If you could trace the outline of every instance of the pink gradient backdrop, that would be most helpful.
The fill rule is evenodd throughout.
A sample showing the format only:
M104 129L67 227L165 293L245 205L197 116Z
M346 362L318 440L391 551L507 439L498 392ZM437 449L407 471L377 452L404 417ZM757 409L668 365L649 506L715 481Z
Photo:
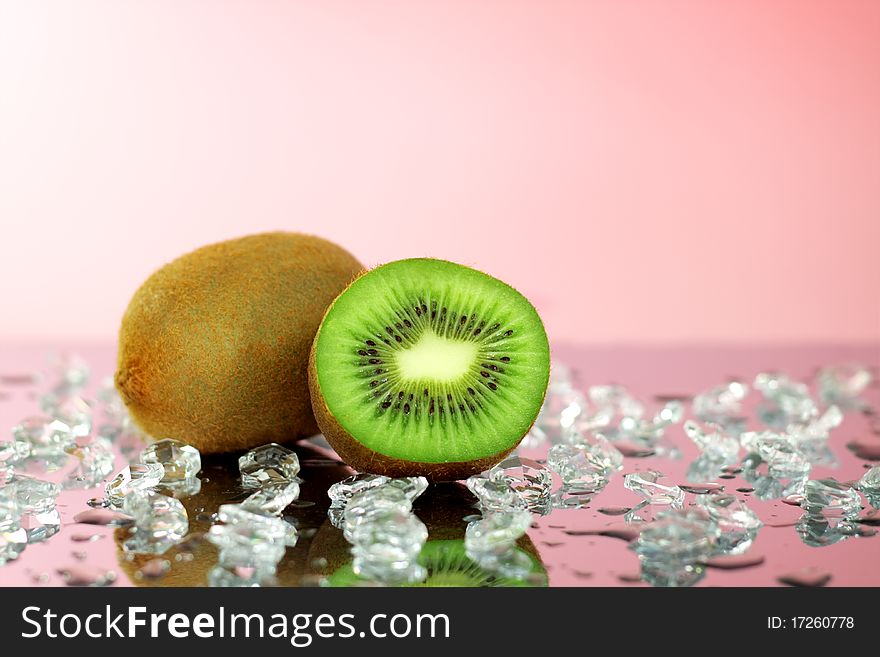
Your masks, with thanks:
M370 264L407 256L432 255L472 264L511 282L535 300L557 341L863 341L880 339L880 3L871 1L557 2L234 2L81 0L77 3L0 0L0 337L111 339L131 292L156 266L198 245L250 232L281 228L318 233L340 242Z

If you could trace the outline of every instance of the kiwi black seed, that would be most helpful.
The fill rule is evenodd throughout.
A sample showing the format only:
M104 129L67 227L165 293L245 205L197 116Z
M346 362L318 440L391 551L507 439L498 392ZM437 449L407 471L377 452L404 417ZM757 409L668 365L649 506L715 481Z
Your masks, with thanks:
M435 482L461 479L489 468L513 450L531 427L541 407L548 383L550 356L546 332L536 310L519 292L502 282L476 270L450 262L430 259L409 259L386 264L361 276L340 294L327 311L313 343L308 374L312 403L318 425L332 446L347 463L358 470L396 476L422 475Z

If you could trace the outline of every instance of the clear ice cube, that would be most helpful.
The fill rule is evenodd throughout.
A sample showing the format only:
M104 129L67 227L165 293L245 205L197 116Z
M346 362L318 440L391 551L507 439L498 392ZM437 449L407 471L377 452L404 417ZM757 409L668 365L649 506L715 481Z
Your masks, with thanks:
M289 542L292 526L279 518L254 513L234 504L220 505L218 515L223 524L215 524L209 529L208 539L219 549L219 563L226 567L250 567L272 571L284 555Z
M428 487L428 482L426 478L421 476L411 477L392 478L385 485L400 489L407 497L411 502L415 502L415 500L423 494Z
M624 479L624 487L634 492L655 505L669 505L675 508L681 507L685 497L684 491L679 486L667 486L656 482L663 475L654 469L644 472L640 472L627 474Z
M480 507L487 511L499 511L519 509L526 509L528 505L525 499L516 492L506 481L492 480L482 475L477 475L469 478L466 482L466 486L477 499Z
M344 515L344 537L350 542L357 542L359 529L369 530L370 525L390 515L406 515L410 513L412 507L412 503L405 493L399 489L388 486L384 486L365 490L352 496L345 508Z
M690 420L684 423L684 430L686 434L697 446L709 461L726 465L734 463L739 459L740 442L736 437L728 435L717 427L707 430L694 421Z
M331 501L331 507L344 507L352 497L354 495L368 489L384 485L390 481L390 478L382 475L368 474L357 474L332 484L328 490L328 495Z
M766 425L773 427L784 427L793 423L807 423L818 414L818 408L811 396L807 385L790 379L787 375L778 373L760 373L755 377L754 388L763 394L765 400L770 403L759 408L759 416Z
M74 439L88 436L92 429L92 408L84 399L75 394L64 393L60 395L50 394L41 398L41 407L43 411L69 427L70 432Z
M711 388L698 394L693 398L692 407L694 415L700 420L726 426L731 419L740 417L742 410L742 403L749 391L749 386L741 381L734 380Z
M861 500L858 493L850 485L842 483L830 478L807 481L804 490L804 499L800 505L809 513L815 515L851 517L857 516L861 510Z
M286 484L270 485L257 490L240 503L242 507L255 513L275 516L279 515L295 500L299 497L300 491L299 482L291 481Z
M265 485L282 483L291 481L295 479L300 470L299 459L294 451L275 443L270 443L251 450L239 458L239 467L243 486L249 488L259 488Z
M36 478L24 475L16 475L14 479L15 488L19 510L23 513L43 513L55 508L57 498L61 491L61 487L53 482L43 481Z
M194 447L180 441L172 439L163 439L150 444L142 450L140 457L141 462L146 464L157 463L162 465L165 473L162 482L166 483L182 481L193 478L201 471L201 459L199 451Z
M874 466L864 473L858 483L858 488L866 495L880 495L880 466Z
M133 492L137 493L153 489L158 486L164 476L164 470L163 465L156 463L148 464L133 464L122 469L105 487L105 496L109 503L116 507L121 507L126 496Z
M17 559L27 546L28 542L26 531L23 527L9 531L4 531L0 530L0 567L10 561Z
M868 405L860 397L874 379L870 369L863 365L853 364L851 365L830 367L821 369L817 376L820 399L827 405L837 405L847 409L857 409L864 408Z
M125 497L122 507L123 512L133 518L137 534L150 541L179 541L187 532L189 527L188 516L186 510L180 501L168 496L149 490L129 494Z
M41 415L26 418L12 429L14 440L29 443L31 455L38 457L61 452L67 447L74 445L75 437L70 426L62 421L48 416Z
M590 447L562 444L553 446L548 452L547 461L548 466L559 475L566 487L575 487L581 490L599 490L606 485L611 472L617 468L608 468L610 461L606 454L594 452Z
M541 464L533 460L516 456L511 456L489 470L485 475L489 480L497 483L506 485L524 500L527 509L541 513L547 509L550 501L552 481L552 476L549 470Z
M657 520L644 526L632 547L639 556L640 560L658 565L663 564L677 567L709 559L716 551L717 528L709 515L701 509L695 509L666 511L658 516Z
M427 539L428 531L424 524L413 514L404 514L393 518L380 519L360 526L352 550L353 557L352 568L356 575L391 585L416 583L425 579L427 572L418 562L418 557Z
M98 486L114 470L115 458L111 443L108 439L98 436L91 442L84 445L76 445L66 448L66 452L77 459L77 465L69 475L65 486L69 488L92 488Z
M465 540L465 548L469 556L483 554L497 554L506 552L512 549L518 539L525 534L532 522L531 516L526 510L495 512L489 513L480 520L471 522L466 529Z
M759 517L734 495L722 493L711 495L706 494L696 496L696 502L710 517L718 529L717 546L720 552L729 555L736 555L741 554L748 550L763 525Z
M30 454L31 450L31 446L29 441L14 439L9 441L0 441L0 463L6 463L11 464L27 458Z

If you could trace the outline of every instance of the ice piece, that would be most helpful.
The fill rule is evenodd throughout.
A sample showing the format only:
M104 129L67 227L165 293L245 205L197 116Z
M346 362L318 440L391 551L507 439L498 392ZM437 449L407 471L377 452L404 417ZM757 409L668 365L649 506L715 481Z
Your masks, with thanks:
M863 365L854 364L850 365L824 368L820 370L817 377L820 399L827 405L837 405L847 409L854 408L858 409L867 407L867 403L859 397L872 382L873 376L870 369Z
M23 527L18 529L7 531L0 530L0 567L9 561L17 559L27 546L28 542L26 531Z
M641 564L641 579L654 587L690 587L698 583L705 575L705 566L699 563L679 564L675 562L656 561L644 560Z
M279 515L295 500L299 497L300 489L299 482L291 481L286 484L270 485L257 490L241 502L241 506L247 510L256 513L275 516Z
M146 490L126 495L122 507L123 512L133 518L135 525L135 532L141 537L150 541L179 541L187 533L189 526L187 512L181 502L168 496L160 494L150 490Z
M632 547L640 559L656 565L663 564L674 566L681 566L707 560L716 552L717 528L708 513L701 509L696 508L688 510L672 510L661 513L655 521L644 526Z
M589 387L588 392L590 400L598 409L613 416L617 414L621 417L639 419L644 416L644 406L628 392L622 385L595 385Z
M776 373L761 373L756 376L754 386L770 404L759 408L759 415L764 423L772 427L784 427L793 423L807 423L818 414L818 407L810 395L809 389L806 384L794 381L784 374Z
M21 526L25 530L27 537L27 541L31 544L43 541L58 533L61 528L61 517L59 511L53 506L52 508L42 512L26 512L22 514L21 521Z
M604 483L600 486L597 482L593 487L596 490L585 490L563 486L558 489L552 496L552 507L555 509L576 509L588 506L593 495L604 487Z
M568 432L565 443L580 448L585 452L585 457L604 470L609 474L615 471L622 469L624 461L623 454L601 433L579 432Z
M800 505L809 513L815 515L822 515L832 517L856 517L861 510L861 500L857 492L850 486L830 478L807 481L804 490L804 499Z
M634 492L655 505L669 505L675 508L681 507L685 497L684 491L679 486L666 486L656 482L663 475L654 469L650 471L627 474L624 479L624 487Z
M73 445L75 440L71 427L61 421L45 415L27 417L12 429L12 433L15 440L29 443L31 455L36 456L42 456L63 451L65 447Z
M344 507L353 495L368 489L384 485L390 481L390 478L382 475L368 474L356 474L331 485L328 491L328 495L331 501L331 507Z
M165 473L162 482L167 483L182 481L193 478L201 471L201 459L199 451L194 447L180 441L172 439L163 439L149 445L142 450L140 457L141 462L146 464L157 463L162 465Z
M92 429L92 410L90 405L82 398L74 394L65 393L58 396L50 393L41 399L41 407L44 412L68 426L74 439L88 436Z
M552 446L548 453L547 460L547 465L559 475L565 486L576 488L583 491L598 491L608 483L609 469L605 467L607 460L596 457L589 448L563 444Z
M4 486L11 481L14 475L14 469L12 465L4 462L0 462L0 487Z
M209 530L208 539L219 548L219 563L226 567L233 568L239 566L256 568L262 571L273 571L283 556L291 539L291 525L278 518L257 514L234 504L220 505L219 518L224 524L213 525Z
M18 503L18 499L16 485L14 481L0 488L0 533L8 532L16 530L20 527L20 518L21 514Z
M798 521L795 526L796 531L804 544L811 547L826 547L840 542L848 538L859 534L859 528L856 522L850 518L830 517L822 515L817 515L806 512Z
M481 509L488 511L499 511L519 509L526 509L528 505L525 499L518 494L506 481L491 480L484 476L478 475L469 478L466 482L466 486L477 499Z
M864 474L858 482L858 488L866 495L880 495L880 466L875 466L864 473Z
M696 502L709 516L718 528L717 547L720 552L730 555L736 555L741 554L748 550L763 525L758 516L734 495L722 493L711 495L696 495Z
M131 492L142 492L157 487L164 476L164 469L162 465L157 463L149 464L133 464L122 469L105 487L105 495L110 504L117 507L122 505L125 497Z
M741 435L741 442L747 453L747 460L753 460L754 455L769 466L769 475L778 479L805 477L811 470L811 464L800 452L790 436L768 431L758 433L749 431Z
M357 539L352 549L353 560L352 567L355 574L370 580L392 585L417 583L424 580L427 574L425 568L418 563L418 557L427 539L428 531L424 524L413 514L404 514L390 519L382 519L362 525L357 532Z
M547 510L550 501L552 481L552 475L548 469L536 461L518 456L511 456L489 470L486 474L487 478L493 482L506 485L523 499L527 508L532 511L543 512Z
M526 511L519 510L515 511L494 512L489 513L480 520L471 522L466 529L465 540L466 553L473 559L472 555L489 554L500 555L512 549L518 539L525 534L532 522L531 515Z
M620 440L630 440L640 444L652 446L659 442L663 437L667 428L672 424L680 422L683 417L683 405L677 401L670 401L652 418L646 418L631 416L622 417L616 431L616 438Z
M90 443L83 445L75 445L67 447L65 452L79 459L76 468L68 475L68 479L65 483L65 487L84 488L92 488L99 485L113 471L115 460L111 442L107 439L102 437L97 437Z
M426 478L421 476L411 477L394 478L389 480L386 485L399 489L413 502L424 493L428 486L428 482Z
M259 488L265 485L289 482L295 479L300 470L299 460L295 452L276 443L270 443L251 450L239 458L239 467L243 486L249 488Z
M369 525L393 514L408 515L412 507L412 502L401 489L388 486L381 486L358 493L349 500L344 512L344 537L350 542L358 542L358 531L363 528L369 529Z
M24 475L15 475L14 482L18 505L20 512L33 514L46 512L55 508L57 498L61 491L61 487L57 484Z
M785 476L785 473L778 470L773 475L767 464L758 458L757 462L748 457L743 463L742 477L754 487L754 497L763 500L782 498L803 494L805 484L809 475L805 474L790 473L794 476Z
M730 420L739 417L742 412L742 403L749 391L749 386L743 382L737 380L733 380L697 394L692 401L693 414L701 421L727 426Z
M25 440L14 439L10 441L0 441L0 463L4 463L11 464L22 460L28 457L31 451L31 446L29 442Z
M196 495L201 491L202 485L201 479L196 477L169 483L161 483L158 487L159 492L166 494L177 499L184 499Z
M699 448L709 461L726 465L735 463L738 459L740 447L740 442L736 437L728 435L719 428L715 427L706 430L696 422L690 420L684 423L684 430L686 434Z
M64 386L71 388L79 388L85 386L88 382L90 375L90 369L86 360L76 354L64 353L50 357L50 363L59 382Z

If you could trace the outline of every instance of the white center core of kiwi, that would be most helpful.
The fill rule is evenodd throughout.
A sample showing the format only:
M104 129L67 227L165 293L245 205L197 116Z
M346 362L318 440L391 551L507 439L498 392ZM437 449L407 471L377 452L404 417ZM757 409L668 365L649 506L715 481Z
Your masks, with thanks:
M475 361L478 351L477 343L453 340L437 335L431 331L425 331L413 346L395 353L396 362L401 378L405 380L416 381L429 380L439 382L449 382L457 380L469 371Z

